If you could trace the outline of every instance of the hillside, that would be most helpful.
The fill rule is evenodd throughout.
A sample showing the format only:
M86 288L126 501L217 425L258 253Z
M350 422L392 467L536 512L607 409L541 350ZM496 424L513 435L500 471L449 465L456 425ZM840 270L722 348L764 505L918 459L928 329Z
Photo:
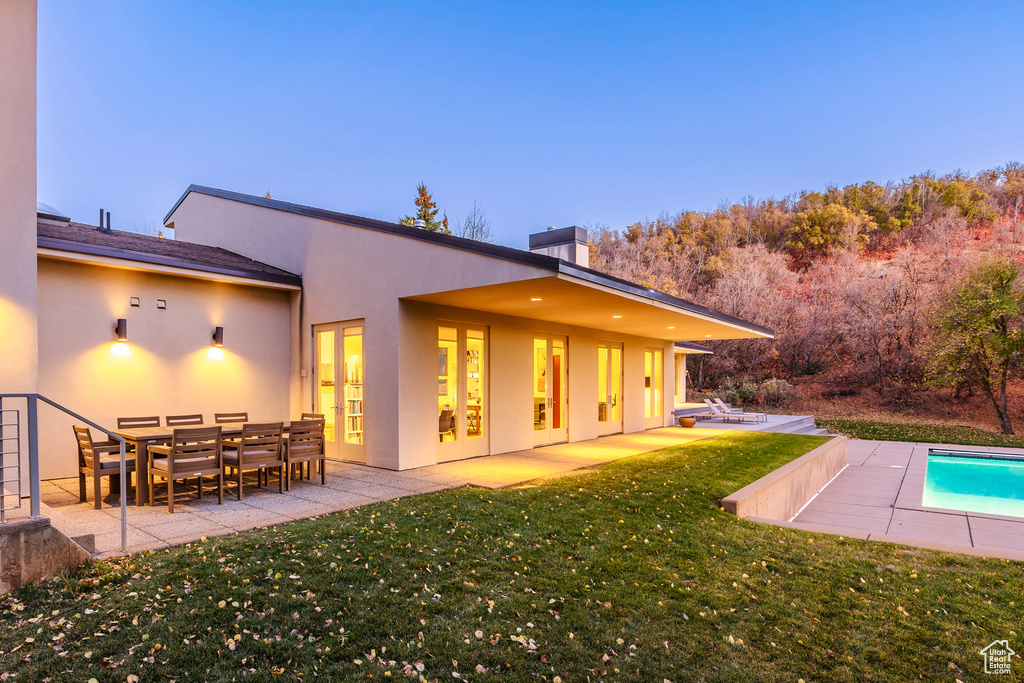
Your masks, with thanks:
M620 231L600 228L591 232L591 263L594 267L776 329L775 341L712 342L716 354L689 367L691 389L711 391L724 386L781 377L797 387L797 403L826 413L899 412L955 422L993 421L968 385L939 390L928 384L927 363L937 305L970 268L990 258L1007 258L1018 264L1024 261L1024 165L1013 163L980 173L921 174L904 181L830 187L821 192L804 192L781 199L747 200L706 212L686 211L650 222L638 222ZM1020 392L1013 391L1010 411L1020 415Z

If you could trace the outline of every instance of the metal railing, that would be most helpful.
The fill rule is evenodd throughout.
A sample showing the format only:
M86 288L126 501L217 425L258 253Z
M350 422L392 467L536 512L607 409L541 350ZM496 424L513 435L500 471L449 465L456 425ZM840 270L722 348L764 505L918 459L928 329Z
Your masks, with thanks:
M120 444L120 501L121 551L127 551L127 495L126 442L124 438L38 393L0 393L0 436L5 437L0 443L0 486L0 507L5 503L7 496L7 478L3 473L9 457L15 456L18 481L18 503L17 508L21 508L21 459L22 455L20 411L15 409L3 409L3 399L23 399L27 402L26 417L28 452L30 515L33 519L41 517L40 510L41 489L39 463L38 402L42 401L78 421L105 434ZM17 431L17 437L7 438L6 429L13 425ZM15 442L15 451L8 450L6 445L10 440ZM6 414L15 413L15 421L9 424ZM1 522L6 522L6 510L15 508L3 508Z

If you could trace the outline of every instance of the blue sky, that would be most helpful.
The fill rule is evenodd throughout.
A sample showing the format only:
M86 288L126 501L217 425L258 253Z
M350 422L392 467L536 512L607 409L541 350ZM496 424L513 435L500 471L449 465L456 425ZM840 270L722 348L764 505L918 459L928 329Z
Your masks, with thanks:
M779 196L833 184L902 178L921 171L980 170L1024 158L1024 3L509 2L185 2L39 0L39 198L82 222L94 222L100 206L112 211L114 228L154 227L191 182L390 220L411 212L417 182L424 181L451 218L465 214L476 200L488 212L499 243L525 248L526 235L550 225L603 224L614 228L682 209L706 209L747 196Z

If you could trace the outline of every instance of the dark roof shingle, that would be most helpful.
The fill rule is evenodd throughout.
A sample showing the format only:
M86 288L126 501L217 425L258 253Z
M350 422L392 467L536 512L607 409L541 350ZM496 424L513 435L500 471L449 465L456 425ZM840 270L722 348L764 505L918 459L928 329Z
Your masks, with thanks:
M39 219L37 223L38 247L141 262L292 285L301 285L301 277L279 268L246 257L222 248L116 230L107 233L87 224Z

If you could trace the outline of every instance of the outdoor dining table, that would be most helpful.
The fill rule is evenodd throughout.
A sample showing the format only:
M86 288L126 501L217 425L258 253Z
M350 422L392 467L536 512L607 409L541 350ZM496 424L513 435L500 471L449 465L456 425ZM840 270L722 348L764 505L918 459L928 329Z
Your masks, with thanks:
M150 495L148 473L148 450L151 445L169 442L173 438L174 427L143 427L113 430L115 434L125 439L127 443L135 446L136 476L137 480L136 491L136 506L142 506L149 505ZM220 427L222 436L228 438L240 436L242 432L244 422L233 423L190 425L186 427L178 427L178 429L186 429ZM289 421L284 421L284 432L289 430Z

